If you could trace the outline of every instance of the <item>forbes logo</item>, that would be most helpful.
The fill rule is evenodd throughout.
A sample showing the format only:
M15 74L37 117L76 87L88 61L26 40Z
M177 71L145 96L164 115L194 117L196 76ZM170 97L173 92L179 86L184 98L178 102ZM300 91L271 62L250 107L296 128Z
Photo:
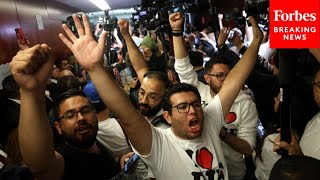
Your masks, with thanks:
M275 21L307 21L305 22L311 21L315 21L317 20L316 15L316 13L301 13L297 10L294 10L296 11L290 13L286 13L281 10L273 10L275 15L274 20Z

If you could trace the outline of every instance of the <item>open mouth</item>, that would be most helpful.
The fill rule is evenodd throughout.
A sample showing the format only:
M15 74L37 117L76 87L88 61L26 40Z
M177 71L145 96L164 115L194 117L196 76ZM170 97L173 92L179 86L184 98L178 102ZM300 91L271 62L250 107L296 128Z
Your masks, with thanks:
M200 124L199 120L195 119L193 119L189 122L189 126L192 132L196 132L200 131Z

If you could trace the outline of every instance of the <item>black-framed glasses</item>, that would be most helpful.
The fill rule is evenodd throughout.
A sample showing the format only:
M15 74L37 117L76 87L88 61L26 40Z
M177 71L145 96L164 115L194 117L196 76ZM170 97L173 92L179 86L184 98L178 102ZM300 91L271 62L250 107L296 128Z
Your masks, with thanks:
M224 80L226 78L227 74L221 73L213 74L207 73L208 76L213 76L217 78L217 80Z
M163 97L163 95L160 96L155 93L150 93L146 94L146 93L143 89L139 89L136 93L139 100L142 100L145 96L146 98L147 99L149 103L153 104L157 101Z
M178 112L182 114L187 113L189 112L190 108L191 105L196 111L198 111L202 110L205 106L205 102L203 100L202 102L198 101L195 101L191 103L182 103L172 107L172 108L176 108Z
M86 116L91 115L94 111L94 109L90 106L88 105L83 107L78 111L73 109L71 110L66 111L60 118L59 116L59 120L61 120L63 118L69 120L73 120L77 117L79 112L80 112L82 116Z
M314 90L315 90L320 93L320 82L312 82Z

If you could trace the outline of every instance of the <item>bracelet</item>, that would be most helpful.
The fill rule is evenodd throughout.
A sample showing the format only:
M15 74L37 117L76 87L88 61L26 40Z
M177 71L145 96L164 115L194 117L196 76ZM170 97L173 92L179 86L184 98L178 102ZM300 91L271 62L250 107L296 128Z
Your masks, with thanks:
M172 34L171 32L172 36L183 36L183 30L181 29L177 30L172 30Z
M172 28L172 32L182 32L184 30L181 29L177 30L173 30Z
M173 30L171 34L173 35L171 36L183 36L183 32L182 31L178 32L179 31L175 32Z

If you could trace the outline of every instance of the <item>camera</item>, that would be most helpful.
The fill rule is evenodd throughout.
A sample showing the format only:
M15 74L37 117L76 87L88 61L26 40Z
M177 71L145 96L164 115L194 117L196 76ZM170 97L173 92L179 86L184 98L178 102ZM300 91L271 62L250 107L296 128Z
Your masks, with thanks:
M100 17L98 23L100 23L99 26L99 28L103 28L106 31L113 31L115 27L116 29L118 24L118 19L115 17L113 17L109 16L109 12L108 11L104 11L105 16L104 17L100 19Z
M176 13L177 12L186 13L188 10L188 5L185 3L181 4L172 4L168 11L168 14Z
M105 31L113 31L115 27L116 29L117 25L117 18L115 17L106 17L104 21L104 23L103 27Z
M248 15L249 16L253 16L257 22L265 30L269 28L269 0L245 0L245 10Z
M188 4L184 1L180 1L178 4L178 1L174 0L142 0L141 5L134 8L137 12L132 14L131 17L132 21L134 22L134 26L138 26L141 25L145 26L147 30L163 30L168 32L170 31L170 27L168 19L170 14L177 12L186 13L188 10Z
M228 39L229 41L233 39L234 37L235 30L234 32L234 30L230 30L228 37Z
M63 23L65 23L73 33L76 37L79 37L76 26L75 27L75 23L72 16L68 16L65 22L64 20ZM78 13L80 14L77 14L77 15L82 23L83 20L82 19L82 14Z

